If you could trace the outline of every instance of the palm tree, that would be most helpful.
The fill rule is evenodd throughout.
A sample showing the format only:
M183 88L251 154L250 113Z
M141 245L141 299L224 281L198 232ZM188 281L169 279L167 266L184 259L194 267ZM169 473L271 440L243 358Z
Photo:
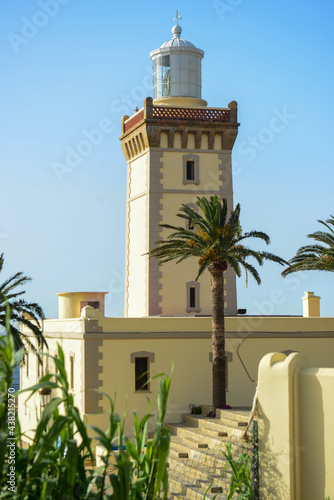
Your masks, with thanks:
M296 255L288 261L289 266L282 273L283 277L291 273L304 270L312 270L329 271L334 272L334 218L331 214L330 218L325 221L318 220L318 222L327 228L330 232L322 231L318 231L311 234L307 235L308 238L312 238L316 241L323 244L312 244L303 246L297 250Z
M14 291L19 287L32 280L25 276L22 272L18 272L0 285L0 327L6 328L6 314L8 304L10 308L10 330L13 336L15 348L17 350L22 348L26 350L31 350L36 352L36 348L27 335L20 331L20 325L24 325L30 329L32 334L37 341L37 347L40 349L47 344L41 330L40 320L45 318L42 308L36 303L31 303L21 298L25 291ZM3 252L0 256L0 272L2 271L4 260Z
M240 224L240 205L238 204L228 218L226 198L222 200L216 195L208 198L198 196L196 204L201 210L202 214L187 205L182 205L177 216L187 221L187 227L192 227L192 230L165 224L160 225L173 231L165 240L156 242L156 247L149 253L150 257L156 258L162 263L174 260L178 263L190 257L197 257L199 266L196 281L207 268L211 277L212 340L213 366L213 409L226 405L226 369L225 346L224 293L224 273L229 265L238 277L240 277L242 268L249 274L253 276L257 283L261 283L260 277L255 267L247 261L252 256L259 265L266 259L282 264L287 262L277 256L266 252L254 251L243 244L246 238L258 238L269 244L270 240L267 234L257 231L252 231L243 234Z

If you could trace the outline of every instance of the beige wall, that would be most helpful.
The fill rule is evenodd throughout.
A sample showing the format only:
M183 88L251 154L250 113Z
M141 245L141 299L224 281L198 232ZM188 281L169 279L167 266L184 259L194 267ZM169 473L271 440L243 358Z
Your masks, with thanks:
M309 500L320 498L334 497L334 477L333 473L334 439L333 419L334 411L334 368L305 368L300 371L299 382L299 424L300 440L299 444L301 457L300 470L300 483L301 499Z
M225 317L226 333L227 338L232 336L241 338L250 332L254 336L274 335L276 339L290 337L292 333L298 338L307 335L312 335L317 338L326 336L333 337L334 333L334 318L328 317L311 318L282 316L278 317L262 316L236 316L236 317ZM98 318L98 325L104 333L133 333L143 334L153 332L159 334L163 332L196 333L211 336L211 317L198 318L186 317L162 318L158 317L114 318ZM43 321L43 330L47 335L53 334L59 337L71 334L89 333L89 323L83 318L62 320L52 319Z
M182 204L196 203L197 196L217 194L227 198L230 208L233 209L231 163L231 149L222 150L221 135L217 135L214 142L215 149L195 149L195 134L188 133L187 148L179 149L175 146L181 146L181 134L178 135L173 148L168 148L168 134L161 131L160 138L160 148L151 148L128 163L127 213L126 232L126 269L125 292L125 316L132 317L150 315L191 315L195 313L187 311L186 283L195 280L198 270L198 263L196 259L181 264L175 268L175 263L163 265L156 269L147 263L147 258L142 255L150 250L158 239L167 237L170 231L159 229L159 222L175 225L183 225L183 221L175 216ZM236 314L236 287L234 274L230 272L226 274L226 309L229 314ZM194 159L199 162L199 170L198 183L184 183L184 155L194 155ZM210 276L202 276L200 293L200 311L195 312L204 315L210 314ZM205 147L206 140L200 142ZM202 134L204 138L208 138L207 134Z
M219 167L221 163L217 152L201 152L201 150L189 149L185 149L180 151L174 150L164 151L162 160L163 162L163 185L164 189L181 189L191 193L198 190L201 191L215 191L218 193L221 187L221 183L219 177L220 172ZM199 156L199 185L190 184L183 184L183 155L192 153L195 155ZM192 196L196 200L196 195L193 193ZM174 208L173 216L176 213ZM230 151L228 155L232 155Z
M199 196L214 194L226 195L231 209L233 204L232 197L232 186L230 180L231 152L225 151L223 155L211 151L187 150L178 151L172 150L163 152L162 182L164 191L162 195L162 223L185 227L185 222L176 215L182 204L194 204ZM161 266L162 277L160 281L162 285L160 302L163 315L191 315L195 314L187 311L186 283L195 280L198 270L198 259L194 258L181 263L176 266L175 261ZM199 157L199 184L183 184L183 155L192 153ZM196 314L207 315L211 313L210 275L206 272L200 280L200 311ZM225 294L227 311L231 314L236 313L235 290L235 276L228 275ZM170 234L170 230L165 229L161 232L163 240ZM226 173L221 177L221 165Z
M54 355L56 341L62 341L67 361L71 352L75 352L75 390L79 398L77 403L89 420L107 421L105 416L95 414L109 410L107 401L88 388L99 388L113 396L117 390L116 408L120 411L135 409L141 413L147 410L146 395L155 406L157 381L152 382L150 395L144 392L136 393L134 365L131 361L131 354L142 351L154 353L155 361L151 365L151 375L163 372L169 374L174 364L168 421L179 421L181 413L188 411L189 404L211 404L211 364L209 360L211 349L211 318L169 318L149 317L145 318L106 318L71 320L44 320L44 331L50 346L50 352ZM334 367L334 318L270 317L231 317L226 319L226 349L229 353L227 401L232 406L246 406L252 403L256 384L249 380L237 356L237 348L248 332L253 330L252 336L245 341L240 349L241 356L252 378L257 379L257 371L260 360L268 352L291 350L301 351L309 357L311 366ZM31 384L35 379L30 378L26 383ZM82 389L86 389L83 395L78 394ZM30 424L25 420L25 426Z
M210 392L208 392L208 385L211 374L211 367L209 361L209 355L210 345L206 339L195 339L190 342L183 339L176 339L172 341L168 339L137 339L130 339L124 340L118 339L113 341L107 340L103 342L103 358L102 362L103 370L103 390L109 394L117 393L116 402L116 411L123 412L125 408L129 411L135 411L142 416L147 410L147 396L151 399L153 412L158 412L156 407L158 380L153 380L150 385L150 392L144 391L135 392L135 366L130 359L132 353L146 351L155 354L155 361L150 364L150 376L160 373L170 374L174 364L167 420L176 422L180 421L181 413L187 411L189 403L199 403L204 400L204 404L210 404Z
M152 373L169 372L174 364L173 383L170 402L172 411L178 419L181 413L187 411L189 403L204 404L211 404L211 364L208 359L211 351L211 339L184 339L180 334L180 338L170 339L138 339L130 338L126 340L119 339L111 341L103 340L103 385L105 392L110 384L109 394L117 385L118 403L127 401L129 409L143 410L146 406L145 394L135 394L134 387L135 382L134 367L130 362L131 353L139 351L153 352L155 356L155 361L151 366ZM318 339L273 339L248 339L239 351L252 378L257 379L257 368L262 357L268 352L274 350L298 350L306 353L310 358L312 365L316 367L320 359L324 366L334 366L334 360L332 354L334 347L334 338L321 340L321 348ZM256 384L250 381L242 367L236 351L241 339L229 338L226 343L226 350L232 354L232 360L229 364L228 403L232 406L251 406L254 395ZM156 395L155 389L152 389L152 401L155 401Z
M99 302L99 309L104 315L104 306L105 296L107 292L72 292L70 293L57 293L58 297L58 305L59 317L60 319L75 318L80 318L81 314L81 306L85 303L89 301L95 302Z
M309 350L308 356L295 352L289 353L273 352L263 357L259 367L258 401L259 405L259 453L260 499L285 500L310 500L332 498L334 494L333 460L334 444L333 422L334 402L334 368L322 368L314 367L316 359ZM332 350L333 346L325 343L323 347ZM316 345L310 346L316 352ZM325 366L328 358L324 356Z

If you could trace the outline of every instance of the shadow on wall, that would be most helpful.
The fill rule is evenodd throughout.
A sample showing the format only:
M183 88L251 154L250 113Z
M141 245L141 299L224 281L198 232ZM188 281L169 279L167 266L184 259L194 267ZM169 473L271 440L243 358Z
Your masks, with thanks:
M260 499L269 498L273 500L291 500L289 489L286 483L280 466L279 467L281 461L286 462L286 454L290 452L284 448L283 443L280 453L272 452L272 439L270 435L270 421L266 416L260 404L258 406L259 430L259 438L261 445L259 482L260 490Z
M332 472L332 460L334 445L332 430L332 418L334 407L334 368L310 368L307 359L300 353L292 351L266 354L259 365L258 408L259 432L259 462L260 498L275 500L324 500L326 496L334 494L334 480Z
M307 368L300 371L299 379L299 429L300 459L301 468L300 473L301 498L306 500L311 499L325 499L326 495L326 471L325 448L326 444L325 431L325 415L324 408L327 406L323 396L323 389L322 385L319 381L318 376L322 377L323 368Z

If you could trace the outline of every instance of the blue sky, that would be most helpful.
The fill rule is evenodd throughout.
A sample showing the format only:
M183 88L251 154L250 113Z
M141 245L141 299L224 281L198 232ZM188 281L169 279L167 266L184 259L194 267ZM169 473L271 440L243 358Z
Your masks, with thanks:
M142 106L143 98L152 95L149 52L170 38L176 8L182 17L183 36L205 52L202 69L203 83L202 96L210 106L225 107L232 100L238 101L240 128L234 151L234 200L240 203L243 230L260 229L272 236L270 250L288 259L307 241L306 235L318 229L317 219L325 219L333 213L333 94L334 82L333 57L334 36L332 26L334 6L329 0L317 4L308 0L271 2L259 0L182 1L176 3L91 1L87 0L7 0L1 5L0 38L2 77L0 81L1 133L0 251L5 252L6 263L2 278L21 270L34 279L27 289L29 299L39 301L49 318L57 316L57 292L88 290L109 291L106 312L112 316L123 316L126 165L119 142L121 117ZM238 306L254 314L301 314L303 291L312 291L321 296L321 315L334 315L333 276L318 273L298 274L283 281L278 265L266 264L261 270L262 286L250 283L246 289L244 277L238 280ZM96 143L78 157L72 154L88 136ZM66 154L71 156L71 167L64 172L59 165L65 164ZM102 133L91 132L102 127Z

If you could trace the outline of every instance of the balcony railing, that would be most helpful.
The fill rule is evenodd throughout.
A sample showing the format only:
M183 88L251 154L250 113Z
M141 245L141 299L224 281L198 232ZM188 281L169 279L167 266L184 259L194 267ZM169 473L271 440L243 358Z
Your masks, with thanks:
M149 119L156 119L166 121L189 121L213 123L214 122L230 122L230 109L204 108L181 108L158 106L146 107L146 117ZM124 122L124 134L134 129L139 124L144 121L145 116L144 109L143 109Z

